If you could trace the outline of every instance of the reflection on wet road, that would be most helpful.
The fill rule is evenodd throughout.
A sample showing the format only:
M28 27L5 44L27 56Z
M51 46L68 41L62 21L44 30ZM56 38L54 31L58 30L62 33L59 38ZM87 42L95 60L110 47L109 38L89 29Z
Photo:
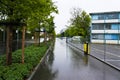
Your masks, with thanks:
M67 44L66 43L64 39L63 40L59 39L56 39L56 40L53 52L50 52L50 53L47 57L45 61L44 63L43 61L43 64L39 66L39 68L33 77L32 80L120 80L120 72L99 61L89 56L87 56L83 54L74 48Z

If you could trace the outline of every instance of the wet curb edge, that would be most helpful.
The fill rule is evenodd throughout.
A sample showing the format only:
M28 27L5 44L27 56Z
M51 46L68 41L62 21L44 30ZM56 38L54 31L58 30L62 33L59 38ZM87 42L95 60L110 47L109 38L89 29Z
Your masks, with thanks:
M49 52L52 48L53 43L52 43L45 53L45 54L41 59L37 66L35 67L33 71L30 75L30 77L26 80L31 80L38 68L45 59Z
M120 71L120 68L117 67L111 64L100 59L90 54L88 55L104 63L117 70ZM77 47L73 44L72 45L69 41L68 44L69 44L83 52L85 52L83 50Z

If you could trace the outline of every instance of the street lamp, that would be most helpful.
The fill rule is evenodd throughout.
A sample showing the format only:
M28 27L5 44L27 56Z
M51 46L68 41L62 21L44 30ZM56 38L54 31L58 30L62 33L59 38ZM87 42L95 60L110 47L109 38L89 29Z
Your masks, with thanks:
M18 50L18 46L19 36L19 32L17 28L16 32L17 36L17 48Z
M3 36L2 39L3 37L2 41L5 42L5 30L1 28L0 30L2 31L3 35Z
M18 30L16 30L17 36L17 43L19 40L19 35Z
M41 26L44 24L41 22L39 22L39 45L40 43L40 39L41 37L40 38L41 34Z

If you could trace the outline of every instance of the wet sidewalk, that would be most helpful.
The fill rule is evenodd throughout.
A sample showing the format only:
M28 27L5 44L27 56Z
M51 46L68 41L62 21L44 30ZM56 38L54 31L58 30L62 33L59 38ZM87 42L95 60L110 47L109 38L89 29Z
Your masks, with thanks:
M119 77L120 72L113 68L92 57L85 55L82 54L80 50L77 49L68 44L65 43L67 42L63 39L64 40L58 39L56 39L56 40L53 52L50 52L49 54L46 58L44 62L40 65L38 69L34 75L31 80L120 80L120 75Z
M115 68L119 70L120 70L120 46L118 45L103 44L89 44L90 46L90 50L89 51L91 56L92 56L102 61ZM84 47L83 44L79 43L81 42L73 41L68 41L69 44L81 50L82 51L84 51L83 48Z

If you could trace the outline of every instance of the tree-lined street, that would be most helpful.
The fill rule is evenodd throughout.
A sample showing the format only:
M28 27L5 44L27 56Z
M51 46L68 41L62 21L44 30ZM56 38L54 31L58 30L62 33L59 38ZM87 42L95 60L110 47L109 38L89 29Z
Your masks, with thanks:
M105 23L105 18L103 15L98 14L97 16L95 15L91 17L89 13L79 7L72 7L70 12L71 16L69 19L67 24L63 26L56 26L59 27L66 27L61 30L60 33L56 32L55 33L56 23L56 14L61 14L63 12L67 12L67 10L61 9L63 10L59 12L58 8L61 6L57 6L56 1L57 0L0 0L0 80L120 80L120 75L119 77L120 71L120 46L118 45L110 45L105 43L106 41L105 42L104 40L104 44L94 44L90 43L92 38L91 36L92 34L92 30L93 26L91 27L92 18L100 20L103 19ZM104 32L105 34L105 28L109 30L115 29L116 30L119 25L114 25L116 24L111 25L112 23L108 24L108 22L106 27L105 27L102 22L102 27L104 27ZM109 19L116 19L116 14L110 13L110 15L108 14L104 14L108 17L105 17ZM108 39L117 39L117 35L116 37L115 33L111 34L107 35ZM100 40L101 38L105 40L106 37L101 36L101 32L100 34ZM70 6L65 4L64 8ZM59 23L62 24L62 20L59 20ZM117 14L117 17L120 17L120 14ZM118 33L118 41L120 37ZM94 26L95 28L100 27L98 26ZM95 39L99 39L96 36L95 37ZM68 15L66 16L61 16L64 17L70 16ZM67 3L66 2L67 0L63 2ZM111 18L111 16L115 17ZM113 37L110 35L114 35ZM119 29L118 32L119 34Z
M31 80L119 80L120 78L119 73L120 75L120 72L113 68L107 65L92 57L85 55L78 49L66 43L65 39L61 39L57 38L55 44L53 51L52 53L51 51L43 63L41 64Z

